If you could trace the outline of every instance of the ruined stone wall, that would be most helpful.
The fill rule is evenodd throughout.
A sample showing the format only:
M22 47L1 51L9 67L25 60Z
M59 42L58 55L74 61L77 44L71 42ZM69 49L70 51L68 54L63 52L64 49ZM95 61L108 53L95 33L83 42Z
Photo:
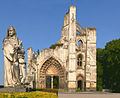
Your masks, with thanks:
M36 62L37 58L36 60L37 56L37 55L33 50L32 52L32 48L28 48L27 53L28 57L27 55L27 76L30 83L31 87L35 88L36 86L36 82L37 70L37 66Z
M45 62L46 61L50 58L52 57L58 61L62 67L64 71L64 76L66 76L67 67L67 63L66 60L67 62L68 53L67 49L64 48L64 44L63 46L57 47L55 48L57 49L44 49L44 50L40 52L39 56L37 57L38 71L38 80L40 85L40 78L41 80L40 75L41 77L40 71L42 67Z
M86 90L96 90L96 28L86 28L87 38L87 50L86 50L87 52L86 57L87 55L86 60Z
M62 66L66 68L66 64L67 54L67 49L64 49L64 45L59 47L58 47L55 49L44 49L42 50L37 58L37 64L39 64L39 70L40 68L45 61L51 57L53 57L60 62Z
M76 63L76 73L77 75L76 76L80 75L84 76L82 77L85 78L85 73L86 59L86 35L78 34L77 33L76 40L76 60L77 62L77 57L80 53L82 56L82 65L80 68ZM80 47L78 46L78 42L81 40L83 42L81 44L83 45Z
M40 71L43 65L48 59L52 57L58 61L64 70L64 79L67 87L69 91L73 91L71 90L74 89L74 92L77 88L77 78L82 79L84 83L83 88L86 88L86 90L91 90L96 89L96 28L89 28L87 27L84 29L77 23L76 18L76 7L71 5L69 10L64 17L64 23L62 29L62 35L60 39L56 44L63 44L62 46L58 46L54 49L43 49L39 54L36 59L36 72L35 70L36 75L37 87L39 88L41 84L40 75ZM28 69L28 73L30 73L29 66L31 63L33 53L31 48L29 48L28 51L28 63L27 61ZM80 53L82 56L82 66L78 67L77 62L77 57ZM83 42L82 47L80 46L79 48L78 43L79 39L80 40ZM79 31L79 34L76 33L76 31ZM82 77L77 77L80 76ZM44 85L43 87L45 87Z

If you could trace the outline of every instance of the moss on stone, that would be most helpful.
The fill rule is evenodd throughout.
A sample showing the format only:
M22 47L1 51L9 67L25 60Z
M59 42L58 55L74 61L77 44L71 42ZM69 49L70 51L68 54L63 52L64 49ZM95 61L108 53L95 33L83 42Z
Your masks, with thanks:
M50 46L50 49L55 49L57 47L63 46L63 44L54 44Z

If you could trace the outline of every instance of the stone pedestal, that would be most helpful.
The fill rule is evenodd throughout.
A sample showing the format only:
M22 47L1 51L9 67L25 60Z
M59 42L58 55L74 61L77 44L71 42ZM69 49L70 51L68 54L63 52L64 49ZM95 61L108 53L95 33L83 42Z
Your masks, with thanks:
M19 92L26 92L26 88L23 86L16 86L14 87L10 87L0 88L0 93L6 93Z

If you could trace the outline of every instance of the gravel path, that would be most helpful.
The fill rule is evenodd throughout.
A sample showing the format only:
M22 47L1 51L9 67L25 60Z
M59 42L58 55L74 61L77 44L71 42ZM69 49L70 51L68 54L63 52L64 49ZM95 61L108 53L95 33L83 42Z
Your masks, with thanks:
M65 92L63 93L59 92L58 94L59 98L120 98L120 93L103 93L99 92L95 93L91 92L87 92L75 93L69 93Z

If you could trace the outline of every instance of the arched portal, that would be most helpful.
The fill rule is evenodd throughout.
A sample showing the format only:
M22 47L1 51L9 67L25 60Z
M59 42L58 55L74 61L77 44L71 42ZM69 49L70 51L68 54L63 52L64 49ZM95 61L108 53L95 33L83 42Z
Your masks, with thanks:
M82 80L78 80L77 83L78 84L77 88L81 90L82 90Z
M82 90L84 90L84 80L82 76L80 75L78 75L77 78L77 89Z
M53 57L50 57L50 58L46 60L43 64L40 69L40 87L43 88L64 88L64 70L60 63Z

